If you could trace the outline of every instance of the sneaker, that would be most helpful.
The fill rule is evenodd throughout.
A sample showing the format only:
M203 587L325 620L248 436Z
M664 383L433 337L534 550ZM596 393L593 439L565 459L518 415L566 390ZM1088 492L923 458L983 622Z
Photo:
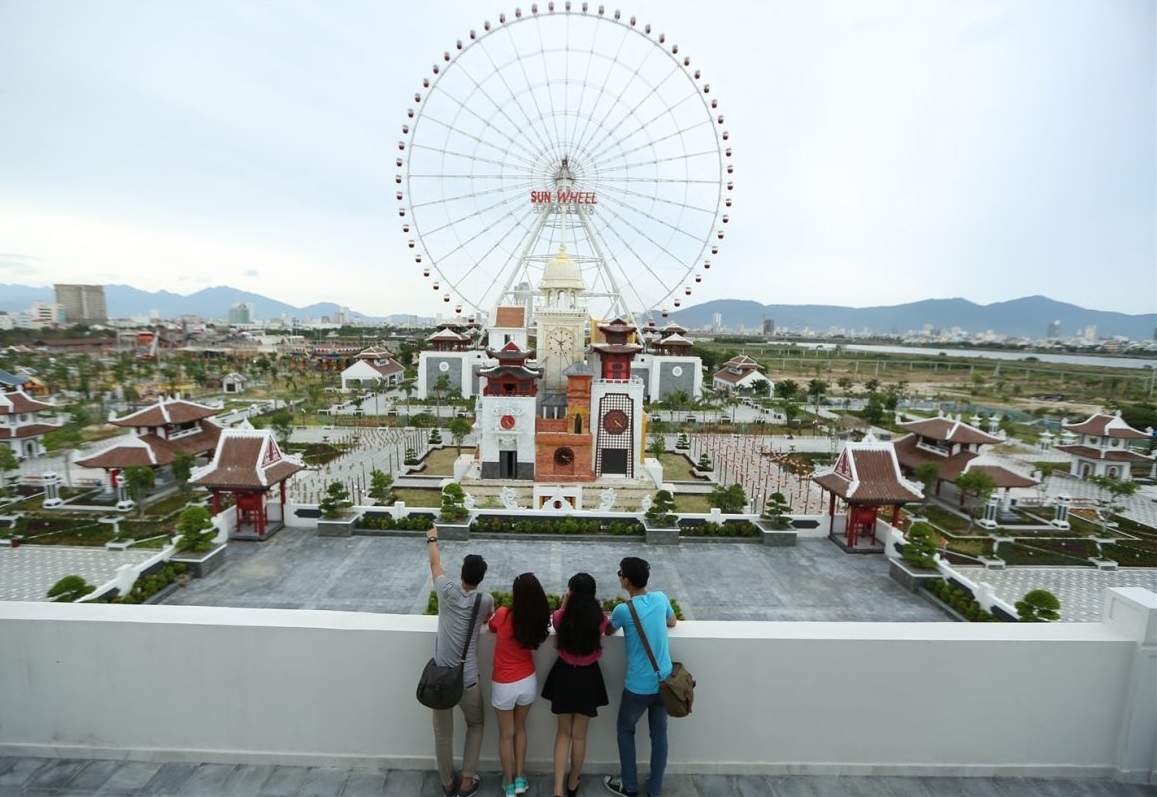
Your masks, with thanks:
M518 793L516 790L516 784L508 784L504 783L502 786L504 797L514 797Z
M461 781L460 775L456 772L455 774L453 782L449 789L443 788L443 793L444 797L457 797L458 792Z
M629 791L624 788L621 777L617 776L605 776L603 782L606 787L611 793L625 797L638 797L638 791Z
M513 794L518 795L524 795L528 790L528 782L526 778L520 776L515 778L513 786Z
M474 775L470 781L463 781L458 792L458 797L474 797L480 790L482 783L480 776Z

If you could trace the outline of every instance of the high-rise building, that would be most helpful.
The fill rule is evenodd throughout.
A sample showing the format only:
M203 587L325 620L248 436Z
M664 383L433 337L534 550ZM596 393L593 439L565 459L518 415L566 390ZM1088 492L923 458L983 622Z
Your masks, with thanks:
M765 337L769 337L773 335L775 330L775 324L774 319L768 318L763 318L763 334Z
M62 306L67 324L76 324L106 323L108 319L103 285L54 284L56 303Z
M1059 320L1055 320L1049 324L1047 330L1047 338L1051 339L1061 338L1061 323Z
M254 322L254 303L235 303L229 307L227 319L229 324L234 325L247 325Z

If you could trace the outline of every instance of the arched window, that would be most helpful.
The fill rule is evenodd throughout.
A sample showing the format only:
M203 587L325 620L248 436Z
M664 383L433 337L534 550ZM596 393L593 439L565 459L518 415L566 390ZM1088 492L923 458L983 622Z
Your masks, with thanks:
M581 434L583 425L581 413L576 413L574 417L574 434Z

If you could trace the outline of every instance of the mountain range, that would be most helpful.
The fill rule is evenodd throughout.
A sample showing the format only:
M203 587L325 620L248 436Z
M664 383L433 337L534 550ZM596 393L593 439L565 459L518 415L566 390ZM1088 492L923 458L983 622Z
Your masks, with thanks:
M897 334L921 330L928 326L945 332L957 328L974 335L990 331L997 336L1045 338L1051 324L1057 321L1062 337L1083 336L1088 326L1095 326L1098 338L1123 337L1133 340L1150 340L1157 330L1157 313L1133 315L1085 308L1037 295L983 306L961 298L933 299L897 305L859 308L825 305L798 305L762 304L749 300L714 300L670 314L670 318L686 328L711 328L717 313L724 329L762 331L765 318L773 321L776 329L825 333L833 331ZM185 296L167 291L147 292L125 285L110 285L105 288L107 311L114 318L145 317L155 310L163 319L191 315L209 319L224 319L232 304L253 303L257 320L293 318L302 321L335 315L341 307L326 301L299 308L258 294L223 286L207 288ZM0 311L14 312L28 310L35 301L54 302L53 288L0 284ZM348 317L355 322L400 321L411 316L397 315L382 319L351 311Z
M898 305L858 308L824 305L765 305L751 300L715 300L671 314L671 318L686 328L711 328L717 313L724 329L762 330L765 318L772 320L776 330L811 331L820 333L865 331L894 335L923 330L927 326L947 333L956 327L973 336L989 332L1004 337L1046 338L1051 324L1058 323L1061 337L1083 337L1087 327L1095 326L1098 338L1124 337L1136 341L1153 339L1157 329L1157 313L1133 315L1108 311L1092 310L1040 296L1031 296L1009 301L980 305L962 298L932 299Z

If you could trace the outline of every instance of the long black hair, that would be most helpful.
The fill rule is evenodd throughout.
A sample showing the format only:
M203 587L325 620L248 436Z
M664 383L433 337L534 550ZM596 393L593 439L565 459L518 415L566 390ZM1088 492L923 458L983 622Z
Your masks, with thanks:
M604 616L601 606L595 596L596 582L592 576L584 572L580 572L571 577L568 583L570 596L558 627L556 644L558 648L577 656L590 655L601 648L602 627Z
M524 573L515 578L512 588L511 618L513 625L513 637L522 648L536 650L549 634L549 625L550 609L545 593L538 579L531 573Z

